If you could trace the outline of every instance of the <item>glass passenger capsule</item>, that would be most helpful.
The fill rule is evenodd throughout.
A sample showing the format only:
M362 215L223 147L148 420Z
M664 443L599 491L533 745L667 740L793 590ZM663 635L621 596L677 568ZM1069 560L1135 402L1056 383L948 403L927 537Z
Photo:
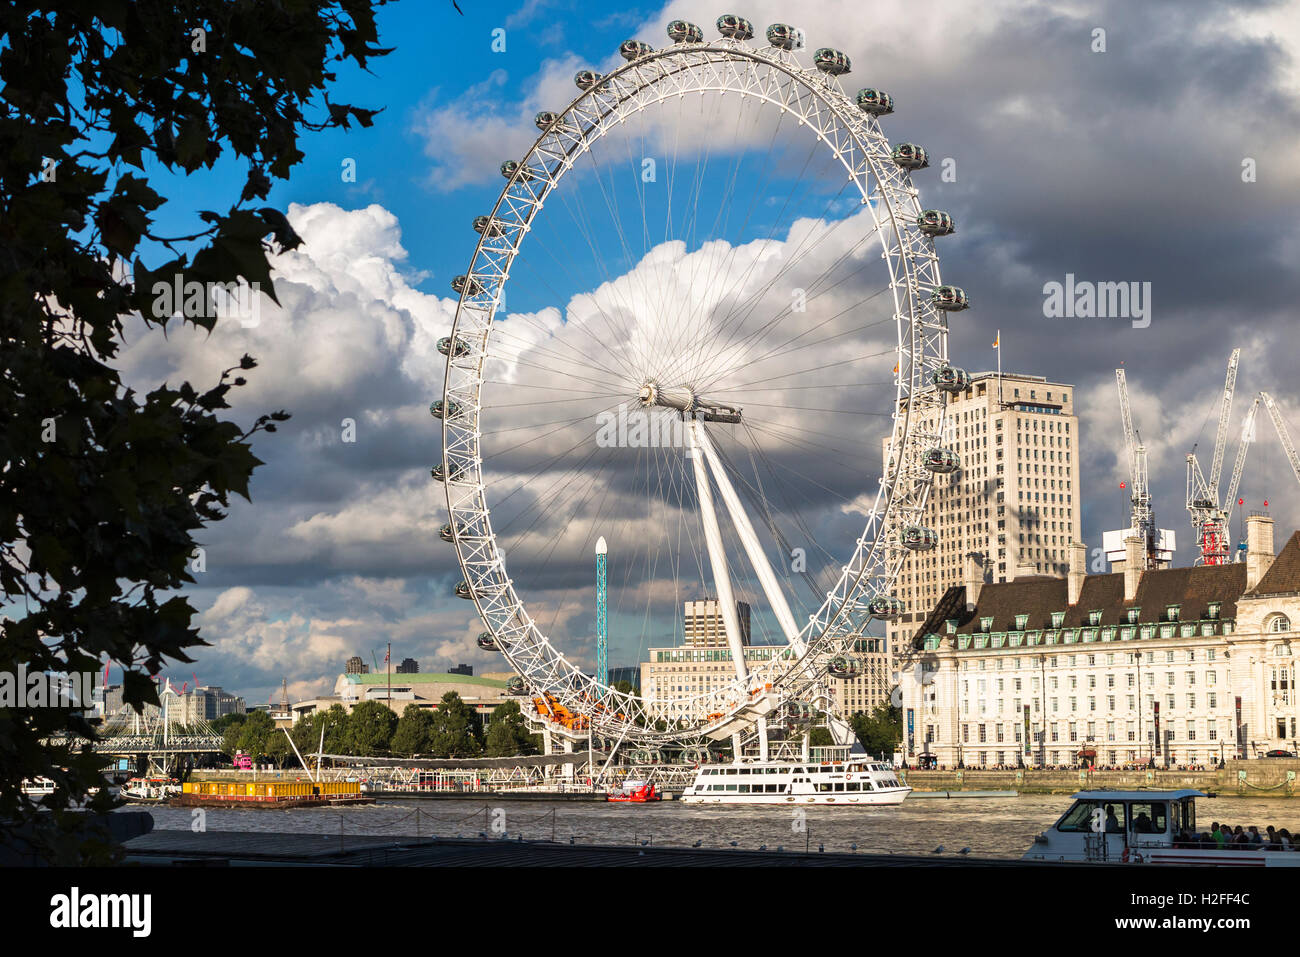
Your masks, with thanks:
M929 167L928 154L924 147L911 143L902 143L893 149L891 156L893 160L899 167L910 170L917 170Z
M697 43L703 41L703 33L700 27L692 23L681 20L673 20L668 25L667 32L670 39L677 43L684 43L688 42Z
M848 56L842 52L831 48L818 48L814 54L814 64L818 70L833 76L840 76L851 71L851 62Z
M927 527L916 525L908 525L903 528L901 537L903 546L914 551L928 551L936 547L938 543L938 533L934 530Z
M500 168L501 175L508 179L514 178L517 174L520 181L531 181L534 177L532 173L517 161L510 160L503 163Z
M491 632L484 631L478 634L476 641L477 647L483 650L490 651L497 651L497 645L494 637Z
M451 286L456 293L463 294L467 292L472 296L477 295L483 291L481 284L476 280L471 277L463 275L457 275L451 281Z
M462 580L455 587L455 593L456 597L466 600L474 600L474 595L468 581Z
M535 115L534 122L539 129L544 132L554 129L562 130L569 129L568 124L562 121L560 115L552 111L540 111Z
M943 285L936 288L931 295L931 303L938 309L952 312L966 310L970 304L967 294L962 288L949 285Z
M949 235L955 232L955 225L952 218L947 212L931 209L922 211L916 222L919 229L925 234L933 237Z
M489 216L482 215L474 218L472 224L474 231L481 235L487 235L493 237L498 237L502 235L503 231L500 225Z
M575 74L574 81L576 86L584 92L589 90L597 84L601 78L600 74L590 70L581 70Z
M787 706L787 714L789 719L794 720L806 720L812 718L816 710L810 702L799 700L791 700Z
M454 531L452 526L449 522L441 526L439 530L439 536L442 541L449 543L454 542Z
M507 694L513 696L522 696L528 693L525 681L520 675L514 675L507 681L506 690Z
M799 31L791 25L782 23L774 23L767 28L766 35L769 44L780 49L790 50L794 49L799 39Z
M862 88L856 95L856 102L859 108L864 112L874 116L890 114L894 112L892 96L886 92L872 88Z
M433 417L444 420L457 417L461 411L461 406L453 400L445 400L439 399L430 404L430 413Z
M855 660L846 656L836 656L829 662L827 670L832 677L842 679L850 679L858 676L860 672Z
M868 610L872 617L879 620L895 620L903 614L905 607L903 601L893 596L880 594L873 597L868 603Z
M932 373L931 380L938 389L951 394L956 394L964 391L970 387L971 381L970 375L965 370L947 365L944 365Z
M462 358L470 353L470 346L466 341L458 337L454 338L454 345L452 337L443 337L437 341L437 348L438 352L445 356L453 358Z
M720 34L726 37L738 40L748 40L754 37L754 29L752 23L748 20L735 14L724 14L717 19L716 27Z
M633 61L643 56L650 54L653 50L649 44L636 40L627 40L622 43L619 48L620 55L626 60Z
M688 746L682 750L680 757L680 763L684 764L693 765L709 763L710 755L708 748L701 746Z
M926 451L924 455L924 467L930 472L940 474L948 474L957 470L960 466L960 457L957 452L951 449L935 447Z
M440 482L451 481L458 481L464 474L464 470L462 467L453 465L450 471L450 477L448 477L448 473L444 470L444 466L440 463L432 467L430 471L431 477L435 480Z

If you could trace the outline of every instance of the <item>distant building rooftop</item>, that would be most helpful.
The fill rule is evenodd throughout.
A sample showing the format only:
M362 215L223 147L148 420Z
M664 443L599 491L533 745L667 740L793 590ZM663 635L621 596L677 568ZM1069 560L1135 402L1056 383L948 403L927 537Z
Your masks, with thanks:
M392 678L393 685L428 684L438 683L478 685L486 687L504 689L507 681L487 677L448 673L393 673ZM350 673L340 676L343 680L351 684L386 686L390 677L384 673L374 673L362 674Z

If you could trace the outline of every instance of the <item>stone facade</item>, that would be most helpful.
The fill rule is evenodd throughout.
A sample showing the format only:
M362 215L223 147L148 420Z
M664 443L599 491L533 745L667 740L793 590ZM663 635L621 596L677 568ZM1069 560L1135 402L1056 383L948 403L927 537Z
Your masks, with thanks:
M1271 518L1259 515L1250 517L1245 563L1086 576L1079 565L1064 578L1041 576L979 586L973 602L967 602L965 586L951 588L913 638L922 649L917 665L903 675L904 757L911 764L927 755L946 767L1156 764L1160 766L1208 765L1236 757L1257 757L1274 750L1296 752L1297 712L1293 647L1300 621L1300 531L1294 534L1274 559Z

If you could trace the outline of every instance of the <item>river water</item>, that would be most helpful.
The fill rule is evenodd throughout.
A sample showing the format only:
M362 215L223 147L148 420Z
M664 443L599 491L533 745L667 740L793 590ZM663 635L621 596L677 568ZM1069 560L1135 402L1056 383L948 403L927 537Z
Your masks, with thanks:
M722 847L802 849L888 853L930 854L942 846L944 855L953 855L968 847L972 857L1020 858L1038 832L1051 825L1071 803L1067 796L1025 795L1013 798L910 798L901 806L889 808L814 807L735 807L688 805L675 801L647 805L565 802L385 798L374 805L280 810L206 809L206 832L232 831L315 833L338 842L340 836L407 836L474 837L481 834L588 844L632 844L646 841L658 845ZM1287 827L1293 834L1300 830L1300 802L1285 800L1223 798L1198 800L1198 826L1206 831L1214 819L1230 824ZM191 830L192 808L151 807L157 830Z

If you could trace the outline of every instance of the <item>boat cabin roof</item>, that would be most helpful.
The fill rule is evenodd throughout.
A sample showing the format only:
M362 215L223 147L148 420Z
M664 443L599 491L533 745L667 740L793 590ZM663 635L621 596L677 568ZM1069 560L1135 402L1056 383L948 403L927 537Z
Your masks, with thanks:
M1112 802L1148 802L1152 800L1178 800L1186 798L1205 797L1205 793L1194 789L1179 789L1175 790L1099 790L1081 791L1071 796L1077 800L1094 800Z

